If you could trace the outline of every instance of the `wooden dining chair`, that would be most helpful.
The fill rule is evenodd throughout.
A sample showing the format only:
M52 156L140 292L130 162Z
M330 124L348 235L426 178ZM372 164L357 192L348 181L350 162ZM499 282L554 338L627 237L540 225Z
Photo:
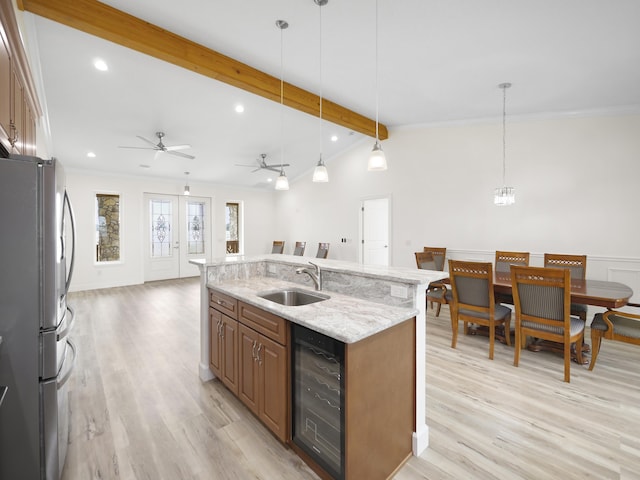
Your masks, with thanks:
M593 370L597 359L601 344L602 338L636 345L640 345L640 309L633 313L625 311L609 310L603 313L596 313L590 327L591 331L592 353L589 370ZM634 303L628 303L627 306L632 307L639 308L640 304Z
M551 268L564 268L570 270L571 278L584 280L586 277L587 255L553 254L544 253L544 266ZM587 305L571 303L571 314L579 317L586 322L588 310Z
M440 271L444 271L446 252L446 247L423 247L423 252L415 252L417 266L421 269ZM437 306L435 317L439 317L442 304L448 304L452 298L451 290L442 282L433 282L429 284L426 292L427 302L433 310L435 303Z
M524 252L496 251L495 254L494 271L497 273L506 273L510 275L510 269L511 265L525 266L529 266L530 252ZM495 293L496 302L509 304L513 305L513 297L511 294L501 293Z
M512 287L515 309L515 333L514 366L518 367L521 349L526 347L528 336L562 344L564 360L564 382L570 382L571 347L575 342L575 350L578 363L582 363L582 347L584 335L585 323L570 314L570 297L571 287L569 270L558 268L527 267L511 266Z
M496 325L504 326L506 344L510 345L510 331L511 309L500 304L495 304L493 288L493 271L491 262L476 262L449 260L449 272L452 291L451 313L452 331L452 348L456 348L459 321L463 321L465 334L468 334L468 324L471 323L485 326L489 328L489 358L493 359L494 354L495 334Z
M297 241L295 245L293 255L296 256L303 256L306 246L306 242L301 242Z
M328 254L329 247L330 243L319 243L318 250L316 256L316 258L327 258Z
M271 253L274 254L282 254L284 250L284 246L285 242L283 241L273 241L273 244Z

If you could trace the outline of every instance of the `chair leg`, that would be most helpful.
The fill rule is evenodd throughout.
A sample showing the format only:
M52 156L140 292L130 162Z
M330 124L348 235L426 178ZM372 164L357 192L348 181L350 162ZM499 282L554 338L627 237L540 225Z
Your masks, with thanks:
M489 359L493 360L494 354L495 332L495 322L491 321L489 327L490 346L489 347Z
M568 383L570 382L570 374L571 352L571 342L565 342L564 345L564 381Z
M511 318L509 315L504 321L503 325L506 342L507 346L511 346L510 332L510 328Z
M457 316L453 311L451 315L452 335L452 339L451 348L456 348L458 332L458 321Z
M440 313L441 307L442 304L438 302L436 311L436 315L434 316L438 317ZM432 307L433 309L433 306Z
M515 336L514 355L514 366L518 367L520 355L521 343L521 333L519 329L518 329L516 324Z
M575 346L576 358L578 364L582 365L583 363L583 358L582 354L584 341L584 332L579 339L575 342Z
M591 344L592 342L591 351L591 360L589 368L590 372L594 368L598 355L600 349L602 337L602 332L598 330L591 329Z

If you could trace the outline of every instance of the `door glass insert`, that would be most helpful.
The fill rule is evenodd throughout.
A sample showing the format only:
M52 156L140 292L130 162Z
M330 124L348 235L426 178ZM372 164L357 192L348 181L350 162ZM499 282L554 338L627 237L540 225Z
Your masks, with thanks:
M203 202L187 202L186 209L187 207L187 242L188 254L204 254L205 250L205 233L204 212L205 206Z
M172 244L172 208L171 201L167 200L150 200L150 207L151 213L150 217L151 223L150 227L151 231L151 257L171 257L173 253Z

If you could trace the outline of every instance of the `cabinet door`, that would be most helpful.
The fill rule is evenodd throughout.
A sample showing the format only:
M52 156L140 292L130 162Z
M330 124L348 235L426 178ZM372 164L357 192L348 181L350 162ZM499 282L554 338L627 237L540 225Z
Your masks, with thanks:
M24 153L24 109L25 100L24 99L24 90L21 82L18 76L17 71L13 70L12 75L13 100L12 107L12 124L13 126L11 134L15 142L13 150L17 153L22 154Z
M211 370L217 378L222 378L222 346L220 325L222 321L222 314L216 310L210 307L209 309L210 331L210 360L209 365Z
M240 369L238 395L242 402L252 411L259 416L258 370L258 365L255 359L257 349L259 345L259 334L243 324L239 324L239 357Z
M229 389L233 393L238 396L238 382L239 378L238 365L238 322L222 314L222 359L221 363L222 373L222 381Z
M287 439L288 433L287 410L288 386L287 377L287 359L286 348L264 336L260 335L260 344L257 351L257 357L259 369L259 391L260 395L259 408L259 417L268 428L284 443Z
M8 47L5 42L1 25L0 27L0 140L9 151L10 147L9 140L13 133L10 128L11 116L11 81L12 76L11 63Z

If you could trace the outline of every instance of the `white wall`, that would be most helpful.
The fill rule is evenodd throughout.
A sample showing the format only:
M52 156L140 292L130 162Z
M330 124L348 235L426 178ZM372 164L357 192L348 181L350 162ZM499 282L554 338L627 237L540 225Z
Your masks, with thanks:
M486 252L491 255L496 250L516 250L533 252L577 253L637 265L640 260L638 209L640 205L640 115L620 115L546 119L521 119L507 123L507 185L516 187L516 205L509 207L493 206L493 189L502 185L502 121L460 125L404 128L390 131L390 139L382 143L390 166L386 172L366 172L366 159L373 142L363 144L328 162L329 184L312 184L309 176L291 183L291 189L277 196L278 230L284 240L331 241L330 258L358 261L359 209L361 198L392 194L392 220L391 261L394 266L415 266L414 253L425 245L445 246L452 251ZM352 239L347 245L338 243L341 237Z
M143 242L145 238L143 196L145 192L181 195L185 180L167 181L144 177L122 177L75 171L67 171L67 187L74 209L77 226L77 239L76 260L71 290L84 290L143 283L144 279ZM195 183L190 180L191 195L212 198L213 258L225 256L225 203L229 201L241 201L244 209L245 254L262 254L270 251L275 232L274 192L224 187ZM95 264L95 193L115 193L121 195L121 261L110 264Z

